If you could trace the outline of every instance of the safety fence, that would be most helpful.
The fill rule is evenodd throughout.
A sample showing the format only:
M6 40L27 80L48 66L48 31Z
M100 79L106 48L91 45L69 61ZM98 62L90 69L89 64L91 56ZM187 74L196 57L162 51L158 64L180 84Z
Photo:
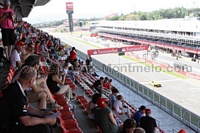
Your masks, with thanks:
M121 83L129 88L133 91L141 96L154 104L163 110L179 120L197 132L200 133L200 116L184 108L176 103L165 97L152 90L136 81L129 77L115 70L109 66L100 61L93 58L92 57L92 61L93 65L99 69L112 77ZM88 55L78 50L77 51L78 56L79 56L85 59L89 56Z

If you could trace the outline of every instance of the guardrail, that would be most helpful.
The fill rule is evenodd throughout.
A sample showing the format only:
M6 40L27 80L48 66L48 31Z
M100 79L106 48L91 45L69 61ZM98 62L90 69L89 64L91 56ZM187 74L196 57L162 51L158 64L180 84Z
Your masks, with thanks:
M99 69L117 80L121 83L128 87L133 91L154 104L166 112L182 122L191 128L199 133L200 133L200 116L184 108L176 103L165 97L152 90L136 81L113 69L109 66L105 65L104 63L97 60L93 58L92 61L94 66L95 66ZM86 59L88 55L78 50L77 49L77 54L81 57L85 59Z

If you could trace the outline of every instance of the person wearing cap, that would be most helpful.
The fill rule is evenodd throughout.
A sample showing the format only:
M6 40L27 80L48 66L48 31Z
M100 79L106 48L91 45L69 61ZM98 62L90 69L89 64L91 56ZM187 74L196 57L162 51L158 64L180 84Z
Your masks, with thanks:
M11 55L11 64L16 70L17 67L21 67L22 66L22 62L20 56L21 56L21 52L24 50L25 46L25 45L22 41L18 41L16 44L15 50L14 48Z
M133 115L133 119L136 121L137 125L137 127L140 127L140 120L144 115L146 107L143 105L142 105L137 112Z
M97 101L97 107L96 107L92 109L92 113L94 114L94 119L96 123L99 127L100 128L102 133L118 133L119 129L119 126L118 128L117 123L113 116L113 114L109 108L107 107L106 102L104 98L99 98Z
M97 104L96 106L97 100L102 96L98 93L96 93L92 96L92 100L88 103L86 111L87 111L88 115L88 116L90 119L94 119L94 116L91 110L97 106Z
M155 130L157 126L156 121L156 120L149 115L151 115L151 111L148 107L146 110L145 108L145 112L146 116L142 117L140 120L140 126L144 129L146 133L155 133Z
M8 0L4 0L4 8L1 8L0 11L0 17L1 25L2 31L1 29L2 34L2 38L3 44L6 50L5 53L6 53L6 57L9 61L11 55L12 47L15 43L16 36L14 32L14 25L13 21L15 16L14 13L13 9L10 8L11 2Z
M182 129L177 133L186 133L186 130Z

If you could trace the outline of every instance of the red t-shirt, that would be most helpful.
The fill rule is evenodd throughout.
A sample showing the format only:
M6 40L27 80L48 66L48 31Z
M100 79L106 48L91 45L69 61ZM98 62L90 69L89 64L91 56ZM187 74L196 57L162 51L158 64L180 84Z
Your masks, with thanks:
M104 83L103 86L104 88L109 90L111 86L112 85L108 82L109 83Z
M71 52L70 50L70 60L74 60L78 57L76 57L76 53L73 49Z

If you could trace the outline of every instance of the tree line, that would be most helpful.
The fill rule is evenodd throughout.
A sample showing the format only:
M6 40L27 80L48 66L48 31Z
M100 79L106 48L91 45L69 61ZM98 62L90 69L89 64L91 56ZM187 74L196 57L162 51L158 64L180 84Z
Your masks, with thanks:
M107 20L154 20L163 19L180 18L184 18L185 16L200 17L200 8L186 9L188 8L181 7L177 7L175 8L162 9L158 10L149 12L135 11L131 13L126 15L122 14L117 16L112 16L114 17L107 18Z

